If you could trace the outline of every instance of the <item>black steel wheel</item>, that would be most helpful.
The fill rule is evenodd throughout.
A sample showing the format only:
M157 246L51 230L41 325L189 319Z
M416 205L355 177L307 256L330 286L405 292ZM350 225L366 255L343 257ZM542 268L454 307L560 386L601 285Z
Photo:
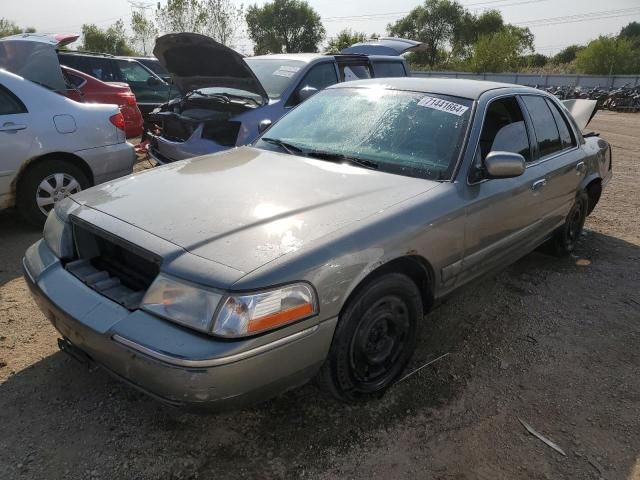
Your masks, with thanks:
M319 384L340 400L349 402L365 400L381 396L402 374L414 351L417 338L418 327L423 315L422 304L420 294L414 282L403 274L393 273L377 277L361 288L349 302L339 320L329 354L318 376Z
M564 256L570 254L575 250L576 244L582 231L588 213L589 203L587 193L581 192L576 198L575 202L566 218L565 223L554 235L551 241L553 253L559 256Z

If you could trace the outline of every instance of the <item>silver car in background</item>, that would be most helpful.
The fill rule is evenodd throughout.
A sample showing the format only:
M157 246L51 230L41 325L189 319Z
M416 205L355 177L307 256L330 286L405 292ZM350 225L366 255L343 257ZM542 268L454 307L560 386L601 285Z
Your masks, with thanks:
M16 207L21 216L32 224L41 226L57 201L94 185L131 173L135 159L134 147L126 142L123 117L117 105L79 103L58 94L67 88L55 52L60 40L53 37L30 34L24 37L16 36L0 40L0 209ZM11 73L3 68L19 72L22 76Z
M315 95L273 125L254 146L177 162L74 195L50 213L42 240L28 249L24 261L25 277L38 303L61 335L60 348L171 404L213 408L235 407L264 399L316 377L328 392L344 402L376 398L400 378L413 353L424 314L443 296L478 276L507 265L546 242L551 251L563 255L573 250L586 218L612 174L610 145L596 136L584 137L570 113L552 96L536 89L496 83L446 79L381 79L337 84Z

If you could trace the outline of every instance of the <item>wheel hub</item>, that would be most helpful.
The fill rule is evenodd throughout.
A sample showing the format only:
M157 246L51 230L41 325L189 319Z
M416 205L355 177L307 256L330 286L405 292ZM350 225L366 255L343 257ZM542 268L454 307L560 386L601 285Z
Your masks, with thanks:
M54 173L43 179L38 186L36 193L36 202L41 212L46 216L55 204L70 195L80 192L82 189L80 184L72 175L65 173Z

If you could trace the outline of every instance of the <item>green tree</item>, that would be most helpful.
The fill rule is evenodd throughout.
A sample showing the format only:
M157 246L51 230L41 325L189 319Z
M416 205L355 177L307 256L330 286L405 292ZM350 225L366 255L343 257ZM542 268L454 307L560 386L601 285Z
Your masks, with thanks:
M549 62L549 58L542 54L538 53L534 53L521 57L521 65L525 67L534 68L540 68L545 66Z
M489 72L495 73L515 70L518 67L520 58L526 47L518 34L507 29L495 33L481 36L473 47L472 56L470 62L470 66L472 71L480 73Z
M619 38L624 38L629 40L633 43L636 48L640 48L640 23L635 21L628 24L620 30Z
M625 38L621 38L601 36L590 42L587 47L578 53L576 59L576 67L578 72L588 74L624 74L637 73L639 65L639 56L640 52L636 49L631 41Z
M119 20L105 30L101 29L94 24L84 24L82 28L83 42L79 50L91 51L116 55L123 55L127 56L134 55L136 53L129 45L123 21Z
M205 33L219 42L226 45L232 45L236 37L242 30L244 22L244 9L243 5L237 6L230 0L206 0L203 5L207 18Z
M326 49L327 53L338 53L344 49L356 43L365 41L369 38L365 33L354 31L348 28L346 28L339 32L337 36L330 38Z
M420 41L425 44L425 52L417 53L413 61L422 61L431 68L442 60L442 55L446 47L450 45L456 37L456 33L461 28L465 14L464 7L455 1L447 0L425 0L425 4L415 8L406 16L391 24L387 28L390 35L402 37Z
M30 27L23 28L18 26L16 23L8 19L0 17L0 38L2 37L24 33L33 33L36 31L34 28Z
M304 0L276 0L259 6L255 4L247 9L246 19L249 35L255 45L254 50L255 54L274 53L317 52L319 43L325 38L325 29L321 22L320 15Z
M144 10L132 12L131 23L131 30L133 31L133 35L131 39L137 50L141 52L145 56L151 54L154 46L155 39L158 35L158 30L153 21L147 18L144 14Z
M552 60L554 64L560 64L571 63L576 59L577 53L584 49L584 46L576 45L571 45L566 47L554 56Z
M204 33L206 26L208 17L207 12L203 4L200 0L168 0L163 7L158 1L158 7L156 11L156 19L161 31L167 33L187 32Z

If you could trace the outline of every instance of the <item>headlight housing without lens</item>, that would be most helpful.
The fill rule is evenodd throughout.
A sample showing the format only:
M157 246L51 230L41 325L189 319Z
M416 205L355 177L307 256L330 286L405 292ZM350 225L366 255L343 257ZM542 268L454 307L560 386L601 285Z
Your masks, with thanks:
M237 295L233 294L224 297L221 293L174 278L161 273L149 288L142 301L141 308L156 315L200 331L227 338L235 338L258 334L308 317L317 313L317 304L313 289L307 283L298 283L254 293Z
M64 259L73 257L74 251L72 226L67 220L68 216L65 207L66 202L63 200L57 204L49 213L44 227L43 236L46 244L58 258Z

